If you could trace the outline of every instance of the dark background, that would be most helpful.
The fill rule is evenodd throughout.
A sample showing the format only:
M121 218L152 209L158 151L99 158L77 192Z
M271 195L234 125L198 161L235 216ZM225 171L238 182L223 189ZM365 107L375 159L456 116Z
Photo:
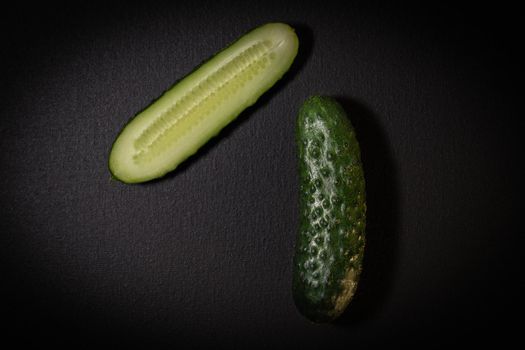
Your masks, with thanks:
M2 339L24 344L115 345L266 348L272 346L315 348L329 344L352 348L379 345L451 346L461 342L503 345L517 339L521 305L521 270L518 207L522 196L520 158L524 120L518 114L518 47L522 45L517 8L503 2L471 5L437 3L393 5L358 3L264 1L247 3L149 2L141 4L17 6L1 14L0 180L0 242ZM291 266L298 216L294 120L301 102L311 94L333 95L344 105L358 132L365 169L368 195L367 246L362 279L355 299L340 320L330 325L313 325L296 311L291 294ZM285 21L296 28L301 48L292 69L276 86L173 174L152 183L130 186L111 180L106 164L111 144L125 122L194 66L253 27L272 21Z

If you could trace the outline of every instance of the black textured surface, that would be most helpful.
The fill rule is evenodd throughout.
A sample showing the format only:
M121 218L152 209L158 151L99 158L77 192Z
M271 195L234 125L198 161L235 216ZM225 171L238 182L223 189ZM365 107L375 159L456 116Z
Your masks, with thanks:
M521 198L519 155L523 120L516 109L518 61L515 48L518 44L518 9L507 6L433 4L396 6L265 1L230 6L220 1L208 5L190 1L142 4L15 7L1 14L0 241L2 339L22 343L83 345L92 344L243 347L347 345L356 348L378 344L447 345L476 340L500 345L517 337L513 314L519 314L520 279L517 200ZM344 105L355 126L362 149L368 200L367 246L362 279L356 298L342 318L333 325L312 325L295 310L291 294L292 257L298 221L298 186L294 142L294 120L301 102L311 94L333 95ZM296 27L301 45L298 59L287 77L174 174L149 184L127 186L111 180L106 164L111 142L128 119L193 67L249 29L269 21L284 21Z

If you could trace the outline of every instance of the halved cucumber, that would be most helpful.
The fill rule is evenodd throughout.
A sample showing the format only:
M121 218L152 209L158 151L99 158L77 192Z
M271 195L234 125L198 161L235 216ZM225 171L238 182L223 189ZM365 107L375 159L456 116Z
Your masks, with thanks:
M158 178L173 170L240 114L247 107L251 105L289 69L297 53L298 47L298 39L294 31L290 26L280 23L269 23L251 31L214 56L167 91L162 96L132 119L121 132L113 145L109 159L109 168L114 178L126 183L138 183Z

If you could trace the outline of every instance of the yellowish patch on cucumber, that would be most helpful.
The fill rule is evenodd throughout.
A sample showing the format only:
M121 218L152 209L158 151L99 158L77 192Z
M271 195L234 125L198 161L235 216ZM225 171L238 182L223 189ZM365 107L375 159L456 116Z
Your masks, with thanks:
M335 314L338 314L344 311L344 310L354 295L357 284L357 280L358 274L354 268L350 268L347 273L341 282L342 289L343 289L341 293L337 295L335 299L334 306L334 310Z

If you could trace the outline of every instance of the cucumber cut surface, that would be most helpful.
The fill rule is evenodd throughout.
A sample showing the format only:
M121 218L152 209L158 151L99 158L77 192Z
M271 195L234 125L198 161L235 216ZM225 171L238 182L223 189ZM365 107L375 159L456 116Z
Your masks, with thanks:
M359 145L352 125L341 105L331 97L313 96L306 101L301 108L297 119L296 136L299 162L300 200L300 223L294 258L293 281L293 297L298 310L305 316L315 322L329 322L338 317L345 309L354 295L360 275L365 244L366 204L365 197L365 180L361 161Z
M158 99L132 119L123 129L114 143L109 158L109 168L114 178L126 183L135 183L148 181L160 177L173 170L240 114L247 107L251 105L267 90L278 81L291 65L297 53L298 47L298 39L292 27L282 23L269 23L250 31L235 42L211 58L167 91Z

